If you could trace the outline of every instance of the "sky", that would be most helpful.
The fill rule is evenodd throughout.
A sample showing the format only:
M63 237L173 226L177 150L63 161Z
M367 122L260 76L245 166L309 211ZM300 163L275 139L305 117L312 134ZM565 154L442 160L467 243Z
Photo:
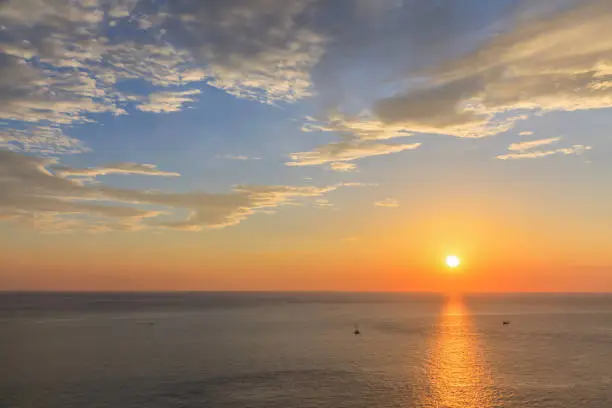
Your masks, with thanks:
M0 0L0 290L172 290L523 291L612 292L612 4L607 0L431 0ZM443 262L450 253L461 258L461 267L451 270Z

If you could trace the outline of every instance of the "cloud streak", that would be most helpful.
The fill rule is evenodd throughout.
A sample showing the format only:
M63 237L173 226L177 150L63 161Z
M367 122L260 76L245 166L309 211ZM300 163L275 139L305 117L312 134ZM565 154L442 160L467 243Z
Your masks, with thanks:
M173 177L177 177L181 175L176 172L170 172L161 170L152 164L143 164L127 162L123 163L110 164L102 167L82 168L74 168L57 165L51 166L50 169L53 173L60 177L94 177L111 174L138 175Z
M190 102L194 102L193 96L201 93L201 91L196 89L173 92L158 92L149 94L147 101L136 106L136 108L145 112L162 113L176 112L182 110L185 104Z
M308 166L357 160L366 157L376 156L416 149L420 147L421 143L402 144L392 144L376 143L358 140L351 140L340 142L327 144L312 151L293 153L291 156L292 161L286 163L289 166Z
M317 147L313 151L291 153L292 161L285 163L289 166L308 166L329 164L330 169L336 171L350 171L356 169L356 165L344 163L368 157L384 155L409 150L414 150L421 146L421 143L399 144L383 143L379 141L411 136L402 126L387 126L382 122L367 116L360 116L351 118L335 112L324 123L308 116L302 128L302 132L331 132L339 136L342 140Z
M256 160L261 160L261 158L259 157L254 157L243 155L238 155L227 154L223 155L217 156L217 158L231 160L243 161Z
M329 166L330 170L338 172L347 172L356 171L357 169L357 165L353 163L341 162L333 162L329 164Z
M398 200L393 198L386 198L386 199L374 202L374 206L380 207L391 208L396 208L400 206L400 204Z
M498 159L505 160L531 159L557 155L579 155L583 154L587 151L593 149L589 146L581 145L574 145L567 148L562 148L550 150L542 150L526 151L522 151L518 153L511 153L497 156Z
M559 137L551 138L529 141L521 142L511 144L508 148L509 151L518 151L520 152L538 147L547 145L554 144L561 140L560 136Z

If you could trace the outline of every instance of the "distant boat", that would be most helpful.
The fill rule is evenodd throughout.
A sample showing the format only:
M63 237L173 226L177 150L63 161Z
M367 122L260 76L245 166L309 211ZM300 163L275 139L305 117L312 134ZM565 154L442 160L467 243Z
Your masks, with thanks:
M359 326L355 326L354 333L354 335L360 335L361 333L358 327Z
M501 324L506 325L510 325L510 321L503 321L503 323Z

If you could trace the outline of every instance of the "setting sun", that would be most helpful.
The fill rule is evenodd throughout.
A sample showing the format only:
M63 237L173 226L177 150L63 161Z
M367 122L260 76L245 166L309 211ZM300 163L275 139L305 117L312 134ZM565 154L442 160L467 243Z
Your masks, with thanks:
M461 261L460 260L457 256L453 255L449 255L446 259L446 265L450 268L456 268L460 265Z

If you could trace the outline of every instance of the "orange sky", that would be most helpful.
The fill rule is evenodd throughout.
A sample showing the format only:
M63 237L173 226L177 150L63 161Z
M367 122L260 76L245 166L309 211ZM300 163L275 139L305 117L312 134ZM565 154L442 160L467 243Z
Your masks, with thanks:
M612 291L612 269L605 266L572 264L571 257L563 258L559 251L539 252L537 242L521 242L507 231L495 231L483 238L475 229L471 235L465 234L464 241L453 241L453 236L437 242L423 233L420 240L402 239L389 231L387 236L318 242L303 242L302 249L264 250L244 248L206 249L206 243L181 246L179 242L162 246L160 241L144 239L138 245L122 246L121 240L112 244L106 236L96 236L81 244L69 236L48 236L44 244L23 246L3 245L0 288L7 290L105 290L113 291L152 290L302 290L475 292L484 291L504 292L527 291ZM443 264L446 254L456 254L462 258L462 265L453 271ZM133 238L138 242L136 232Z
M41 6L41 0L0 2L1 25L0 65L0 290L334 290L357 291L612 291L612 80L610 62L612 16L612 1L534 2L479 0L471 2L321 1L192 1L174 10L159 2L132 1L134 9L117 9L101 0L65 2L63 9ZM442 263L449 253L460 257L463 265L454 272ZM53 38L53 53L44 45Z
M612 256L607 247L607 241L597 234L598 221L566 222L561 217L535 206L530 207L518 200L513 204L507 196L482 195L414 204L409 212L401 208L379 211L370 207L360 223L353 221L363 215L359 210L323 213L319 210L302 208L289 209L301 212L300 218L288 218L291 214L280 214L273 225L263 216L236 227L198 233L137 231L128 233L89 234L85 233L42 233L20 228L9 229L0 235L0 290L294 290L479 292L552 291L612 291ZM462 265L456 271L446 268L443 261L449 253L461 257Z

